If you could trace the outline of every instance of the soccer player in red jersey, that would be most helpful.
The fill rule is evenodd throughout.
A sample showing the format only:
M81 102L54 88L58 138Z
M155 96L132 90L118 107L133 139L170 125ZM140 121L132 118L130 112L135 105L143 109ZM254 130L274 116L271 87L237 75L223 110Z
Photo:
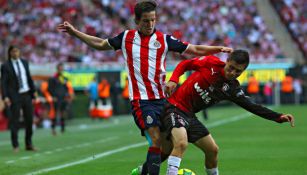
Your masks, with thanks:
M156 8L157 4L153 1L141 1L135 5L135 22L137 26L137 30L128 30L124 31L114 38L104 39L88 35L79 31L68 22L63 23L58 25L58 29L71 35L79 39L88 45L99 50L121 50L126 61L126 69L128 73L129 89L129 94L132 107L132 112L135 122L141 131L142 135L145 136L149 144L147 156L147 160L143 169L142 174L158 175L160 170L160 164L161 160L160 153L160 132L159 128L160 124L159 117L165 103L165 94L164 94L166 67L166 56L168 51L198 55L208 55L223 52L232 53L232 48L217 46L196 45L184 43L175 38L170 35L165 34L155 29L156 17Z
M249 63L249 53L243 50L234 50L229 56L226 62L221 61L218 57L212 56L206 56L182 61L175 69L166 87L167 94L171 94L165 107L164 112L160 119L162 123L162 131L166 133L167 139L170 139L173 145L168 161L167 175L177 175L181 160L189 142L193 143L205 153L205 167L208 175L218 175L217 161L218 147L208 130L197 118L194 114L223 100L228 100L240 106L250 112L263 118L280 123L285 122L290 122L294 127L294 117L290 114L283 114L275 112L265 107L251 101L244 93L237 79L247 67ZM184 72L190 70L196 71L173 93L172 92L177 86L179 78Z

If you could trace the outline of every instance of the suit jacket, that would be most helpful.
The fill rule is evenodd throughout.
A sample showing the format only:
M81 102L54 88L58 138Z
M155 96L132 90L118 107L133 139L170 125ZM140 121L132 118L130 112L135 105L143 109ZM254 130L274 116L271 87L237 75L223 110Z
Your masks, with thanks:
M7 97L10 98L10 99L13 103L19 100L19 90L18 79L15 71L13 65L12 61L9 59L8 61L4 62L1 66L1 83L2 97L3 99ZM30 91L29 91L32 97L33 99L34 97L35 87L32 79L30 73L29 69L29 65L27 61L23 59L20 59L25 69L26 73L27 80L29 85Z

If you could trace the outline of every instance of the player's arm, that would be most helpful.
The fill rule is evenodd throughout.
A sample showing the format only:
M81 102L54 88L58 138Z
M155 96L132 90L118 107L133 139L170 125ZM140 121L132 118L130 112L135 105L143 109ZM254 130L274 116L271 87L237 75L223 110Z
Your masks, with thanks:
M200 66L199 62L199 58L195 58L191 59L185 60L182 61L178 64L173 72L171 77L169 81L166 85L165 92L167 96L170 96L174 90L177 86L179 81L180 76L184 74L186 71L193 70L197 70Z
M197 45L189 44L189 45L186 50L185 53L194 55L201 56L211 55L222 52L226 53L230 53L233 52L233 49L228 47L220 46L213 46L201 45Z
M259 104L252 102L249 97L244 94L243 90L239 89L238 89L235 94L232 95L230 100L232 101L246 110L256 115L266 119L274 121L280 123L286 122L290 122L291 126L294 127L294 117L290 114L282 114L271 110Z
M57 28L61 31L69 34L72 36L76 37L91 47L92 47L99 50L109 50L113 49L109 44L107 40L106 39L102 39L97 37L86 34L78 30L72 26L69 22L65 21L64 23L60 24L59 24Z

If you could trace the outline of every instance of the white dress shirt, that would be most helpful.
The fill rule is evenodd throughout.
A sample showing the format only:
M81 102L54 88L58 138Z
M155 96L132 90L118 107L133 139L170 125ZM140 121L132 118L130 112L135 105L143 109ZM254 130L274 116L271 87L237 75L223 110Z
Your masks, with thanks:
M19 58L15 60L12 59L12 61L15 73L16 73L17 78L19 77L17 76L21 76L22 85L22 87L19 87L19 93L24 93L29 91L30 89L26 74L26 71L24 66L20 59ZM17 62L19 64L20 72L21 75L17 74L19 73L18 72Z

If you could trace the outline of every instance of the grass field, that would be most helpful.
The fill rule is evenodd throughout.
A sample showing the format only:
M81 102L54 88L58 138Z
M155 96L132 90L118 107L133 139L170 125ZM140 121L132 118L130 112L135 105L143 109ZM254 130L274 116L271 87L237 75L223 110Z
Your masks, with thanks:
M46 130L40 129L35 131L34 140L35 146L39 148L38 152L27 152L21 149L19 153L13 153L9 139L9 132L4 132L0 133L0 175L36 174L69 175L128 175L133 168L142 163L145 158L146 150L147 146L145 140L140 136L131 116L114 117L107 121L92 121L88 119L81 119L69 121L66 133L52 136L50 130ZM219 157L219 166L220 174L225 175L307 175L307 105L299 106L282 106L275 109L281 112L292 113L296 118L296 128L291 128L289 124L279 124L269 121L263 119L246 112L238 107L223 107L213 108L208 111L210 119L204 123L210 130L220 148ZM181 166L192 170L198 175L205 174L203 168L203 154L191 144L189 147L182 162ZM20 131L20 147L24 148L23 135L23 131ZM161 174L165 174L166 166L164 162L161 170Z

